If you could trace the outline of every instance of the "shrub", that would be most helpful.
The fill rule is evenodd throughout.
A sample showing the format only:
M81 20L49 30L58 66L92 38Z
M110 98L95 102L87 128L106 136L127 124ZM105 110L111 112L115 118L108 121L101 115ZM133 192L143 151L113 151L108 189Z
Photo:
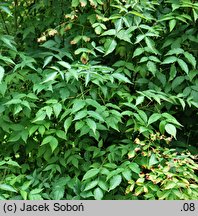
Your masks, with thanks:
M60 6L37 3L27 6L24 0L19 5L15 5L15 13L13 18L5 14L14 11L13 5L4 4L3 24L5 31L1 30L0 43L1 47L0 68L0 120L1 162L0 199L194 199L198 197L196 156L197 152L196 127L198 101L197 94L197 30L198 4L191 1L140 1L135 3L131 1L95 1L74 0L70 2L59 1L67 6L71 4L64 19L62 17L63 11L40 27L40 23L46 14ZM5 33L6 29L12 29L12 22L6 22L17 17L21 7L30 11L29 15L21 14L22 22L15 31ZM31 19L35 22L34 31L28 28Z

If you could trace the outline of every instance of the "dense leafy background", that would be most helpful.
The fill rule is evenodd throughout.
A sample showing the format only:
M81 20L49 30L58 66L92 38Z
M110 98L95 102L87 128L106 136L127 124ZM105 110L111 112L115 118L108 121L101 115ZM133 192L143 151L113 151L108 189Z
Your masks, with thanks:
M70 1L62 0L16 1L7 0L0 3L0 144L0 199L163 199L198 199L197 159L198 149L197 137L198 133L198 69L197 65L198 49L198 2L191 0L122 0L74 0Z

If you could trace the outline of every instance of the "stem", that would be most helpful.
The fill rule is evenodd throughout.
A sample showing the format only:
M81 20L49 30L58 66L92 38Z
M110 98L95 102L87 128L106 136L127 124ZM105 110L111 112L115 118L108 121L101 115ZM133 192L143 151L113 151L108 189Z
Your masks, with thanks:
M15 0L14 3L14 17L15 29L15 33L17 31L18 27L18 23L17 22L18 18L17 11L18 4L18 0Z

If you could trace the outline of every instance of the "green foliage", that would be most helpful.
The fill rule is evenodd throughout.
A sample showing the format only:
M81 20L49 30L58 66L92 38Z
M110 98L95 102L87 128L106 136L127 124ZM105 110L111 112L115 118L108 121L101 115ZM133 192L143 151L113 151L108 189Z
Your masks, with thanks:
M171 1L119 1L83 0L57 1L14 1L7 1L0 4L1 21L0 22L0 139L1 143L0 162L0 199L98 199L158 199L165 200L188 199L198 199L197 176L197 144L198 72L197 63L198 45L197 30L198 4L192 0Z

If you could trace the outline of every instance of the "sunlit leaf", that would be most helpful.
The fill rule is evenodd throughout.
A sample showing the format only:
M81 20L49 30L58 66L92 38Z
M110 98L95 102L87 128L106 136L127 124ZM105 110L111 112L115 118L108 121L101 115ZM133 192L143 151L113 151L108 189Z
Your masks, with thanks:
M91 120L93 119L87 118L86 120L87 124L94 133L95 135L96 131L96 125L95 121Z
M70 69L71 67L72 66L68 63L63 61L60 61L56 62L65 68Z
M83 180L85 180L91 178L95 176L99 173L99 169L93 168L95 169L92 169L86 172L84 176L83 175Z
M72 0L72 4L71 2L72 7L77 7L79 4L80 3L79 0Z
M75 116L73 120L74 121L79 120L85 117L86 115L87 117L87 110L82 110L78 112Z
M99 187L95 189L94 192L94 198L97 200L101 200L103 197L103 192Z
M11 186L7 184L0 184L0 189L6 191L18 193L16 192L18 191Z
M192 54L188 52L184 52L184 55L187 60L191 63L194 68L196 68L196 64L197 62L195 58Z
M43 68L46 66L52 61L53 57L54 56L50 56L46 57L44 61Z
M41 83L44 83L55 80L56 76L57 76L58 72L54 72L50 74L46 77L46 79Z
M150 167L153 166L153 165L158 163L159 162L156 158L155 154L152 154L149 160L149 165Z
M122 82L131 83L131 82L124 74L118 73L113 73L112 76Z
M164 64L168 64L173 63L177 61L177 57L173 56L172 56L165 58L163 62L161 63Z
M114 29L110 29L101 34L101 36L111 35L115 35L116 34L116 30Z
M109 191L113 190L114 189L118 186L119 186L122 180L122 179L121 175L115 175L117 176L113 176L110 180L110 184Z
M178 59L177 61L180 66L185 73L188 74L189 71L188 66L182 59Z
M113 52L115 49L117 45L117 42L113 39L107 39L104 45L105 53L105 55L103 56L105 56Z
M64 123L64 128L67 135L67 132L72 123L72 117L71 116L67 118Z
M76 99L75 101L74 99L72 110L71 108L71 113L75 113L85 107L86 103L84 100Z
M62 109L62 104L58 103L57 103L53 105L53 106L54 113L56 117L57 119Z
M3 80L5 70L4 69L1 65L0 67L0 85L2 81L2 78Z
M84 190L85 191L87 191L95 187L96 187L97 183L98 185L98 180L93 180L95 181L88 182Z
M157 113L153 113L149 118L148 121L148 125L149 125L155 122L161 118L161 114Z
M133 58L140 55L144 52L144 48L138 48L134 51L133 56Z
M169 21L169 26L170 32L175 28L177 21L174 19L173 19Z
M129 168L134 172L138 174L140 173L140 169L138 164L134 162L133 162L129 164Z
M166 124L165 127L166 132L171 135L176 139L176 127L172 124Z

